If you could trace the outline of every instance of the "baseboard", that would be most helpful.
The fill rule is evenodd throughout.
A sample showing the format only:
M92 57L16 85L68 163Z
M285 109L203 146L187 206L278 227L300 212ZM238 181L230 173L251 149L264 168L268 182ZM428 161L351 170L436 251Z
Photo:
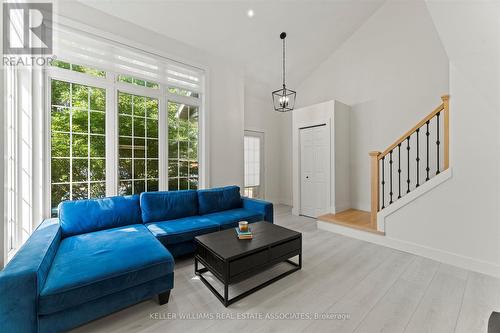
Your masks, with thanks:
M412 191L396 201L392 204L377 214L377 229L382 232L385 232L385 221L387 217L410 203L418 198L446 181L452 177L452 169L448 167L448 169L435 176Z
M493 263L479 260L434 248L429 247L414 243L396 239L381 235L366 232L326 222L317 221L318 230L319 229L339 234L395 249L424 257L465 269L470 270L495 277L500 278L500 265Z
M280 200L277 198L269 197L265 197L263 200L273 203L275 205L281 204Z
M331 213L336 214L338 213L346 210L352 208L350 204L351 203L342 203L331 207Z
M286 205L288 206L292 206L293 204L291 198L278 198L277 201L280 204Z

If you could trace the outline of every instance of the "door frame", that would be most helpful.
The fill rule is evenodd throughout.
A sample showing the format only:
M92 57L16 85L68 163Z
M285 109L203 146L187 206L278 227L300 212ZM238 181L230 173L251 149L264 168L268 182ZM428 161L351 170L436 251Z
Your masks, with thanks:
M334 201L335 195L335 175L334 136L334 128L333 124L334 118L335 101L331 100L325 102L304 107L294 110L292 114L292 129L291 133L292 137L292 173L291 177L292 187L292 214L297 216L300 215L301 196L300 181L300 156L299 129L310 126L325 124L328 126L330 135L330 171L329 175L330 179L329 194L329 212L335 212L335 205Z

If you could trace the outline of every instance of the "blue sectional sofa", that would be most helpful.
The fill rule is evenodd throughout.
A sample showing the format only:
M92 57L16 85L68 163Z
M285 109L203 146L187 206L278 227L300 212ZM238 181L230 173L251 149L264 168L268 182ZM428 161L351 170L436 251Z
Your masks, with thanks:
M273 222L273 206L268 202L240 197L240 189L236 186L196 191L147 192L140 195L62 202L59 208L59 218L44 220L0 274L0 331L21 333L28 332L63 332L87 322L158 295L160 305L166 303L173 285L174 257L194 252L194 236L234 227L240 220Z

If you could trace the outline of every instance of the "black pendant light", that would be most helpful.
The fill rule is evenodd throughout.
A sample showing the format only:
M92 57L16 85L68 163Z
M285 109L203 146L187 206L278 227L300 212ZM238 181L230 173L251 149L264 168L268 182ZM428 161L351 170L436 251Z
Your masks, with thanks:
M280 89L272 92L273 102L275 111L283 112L292 111L294 108L295 100L296 96L296 92L292 90L286 88L285 77L285 43L286 33L282 32L280 35L280 39L282 39L283 43L283 87Z

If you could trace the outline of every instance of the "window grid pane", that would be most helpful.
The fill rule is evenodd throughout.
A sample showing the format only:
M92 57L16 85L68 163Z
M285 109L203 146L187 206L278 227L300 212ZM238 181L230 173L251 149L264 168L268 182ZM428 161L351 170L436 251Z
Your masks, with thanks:
M52 216L57 216L57 206L62 201L92 198L105 196L105 116L104 118L106 94L103 89L56 80L51 80L51 202ZM95 113L103 116L97 117L91 116Z
M135 95L119 92L118 115L119 113L119 180L118 195L138 194L147 191L157 191L159 182L158 167L159 162L158 157L158 99Z
M169 190L198 189L198 118L199 108L195 106L191 106L175 102L168 101L168 128L169 132L168 149L168 164Z
M93 76L100 77L106 77L106 72L95 68L79 65L66 62L58 60L54 60L56 61L52 61L51 66L58 67L60 68L69 70L86 74Z
M244 179L245 187L253 187L260 186L260 148L261 146L260 137L246 136L244 138Z
M106 191L105 167L105 144L106 138L105 127L106 93L104 89L52 79L51 84L52 88L51 99L51 192L52 196L51 205L53 216L57 215L57 205L64 200L74 200L105 196ZM119 177L118 194L135 194L145 191L158 190L159 183L158 122L158 99L118 92L119 151L118 160ZM198 107L169 101L167 106L168 110L169 141L168 152L169 190L198 189ZM78 70L78 65L69 64L68 70ZM132 84L141 84L133 78ZM57 67L65 68L65 63ZM144 86L148 87L148 82L144 82Z
M200 96L198 92L186 89L173 86L171 86L167 89L170 93L188 97L199 98Z
M159 85L158 83L140 79L131 76L123 75L119 75L118 77L118 81L140 86L155 89L159 89Z

